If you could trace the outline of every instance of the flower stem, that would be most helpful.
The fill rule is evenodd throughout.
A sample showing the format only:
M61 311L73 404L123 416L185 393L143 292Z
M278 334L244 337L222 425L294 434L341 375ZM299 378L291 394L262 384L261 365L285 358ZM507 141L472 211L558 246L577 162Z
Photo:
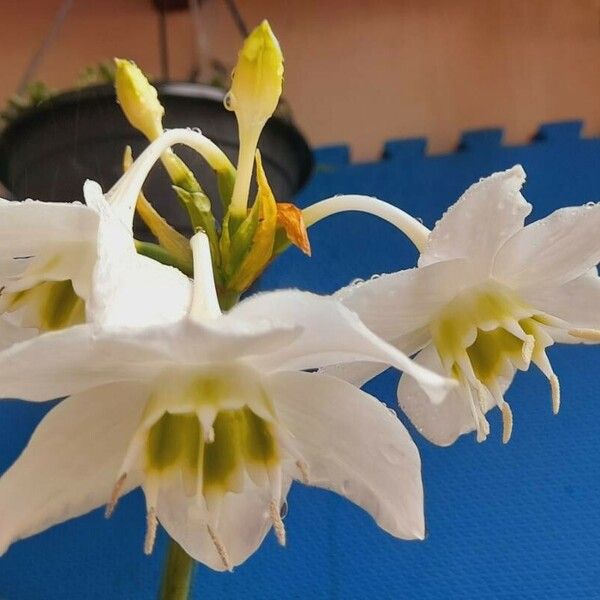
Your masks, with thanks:
M194 560L183 550L176 541L171 539L165 564L159 596L159 600L188 600L190 595L192 580L195 564Z
M421 253L424 248L430 232L422 223L404 211L388 203L373 197L361 195L339 195L318 202L304 209L303 216L306 228L327 217L341 212L354 211L368 213L387 221L396 227L406 235Z

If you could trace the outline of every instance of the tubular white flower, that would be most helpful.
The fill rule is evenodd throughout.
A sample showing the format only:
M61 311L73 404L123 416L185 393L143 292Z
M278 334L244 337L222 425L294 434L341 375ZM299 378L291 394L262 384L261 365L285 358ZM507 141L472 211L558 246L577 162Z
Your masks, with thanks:
M494 406L502 410L504 429L503 441L507 442L512 432L512 413L503 396L517 370L527 370L533 362L549 380L554 413L560 406L560 385L546 354L546 349L555 342L600 342L600 281L596 268L600 255L600 204L558 210L548 217L524 227L524 220L532 208L519 192L526 178L523 169L518 165L507 171L492 175L471 186L437 223L422 251L418 268L391 274L340 290L337 295L344 304L356 312L373 331L409 353L417 353L416 362L442 375L453 377L460 385L440 403L431 402L407 377L402 377L398 390L399 404L424 436L441 446L451 444L462 434L475 430L479 441L484 441L490 430L484 414ZM360 383L381 371L381 365L363 365L356 371L351 364L333 371L336 375Z
M430 232L421 222L402 210L388 203L373 197L361 195L338 195L318 202L308 207L303 210L303 218L307 228L323 219L341 212L360 212L371 214L389 222L405 234L413 243L419 251L423 250L428 239Z
M100 505L102 496L111 515L122 493L141 485L146 497L148 525L144 548L151 552L158 522L196 559L217 570L230 569L244 561L258 546L271 527L282 545L287 535L279 513L293 479L335 490L371 513L379 525L394 536L410 539L424 536L422 485L418 452L402 424L377 400L348 383L317 373L303 373L298 370L353 360L381 362L404 368L440 402L449 385L446 379L412 365L401 352L375 337L354 314L332 298L296 291L261 294L244 301L224 315L217 310L204 237L200 232L192 241L197 268L204 269L202 283L195 286L189 315L177 322L137 327L96 329L88 323L24 341L0 353L0 396L39 401L59 396L71 396L44 419L25 452L0 480L0 554L14 541ZM69 436L69 443L54 452L57 434ZM38 498L25 498L33 486L44 491ZM99 469L98 478L87 476Z

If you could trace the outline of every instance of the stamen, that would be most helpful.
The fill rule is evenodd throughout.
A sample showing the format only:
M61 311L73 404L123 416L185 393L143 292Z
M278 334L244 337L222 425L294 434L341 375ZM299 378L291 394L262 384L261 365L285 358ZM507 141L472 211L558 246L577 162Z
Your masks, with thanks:
M148 555L152 554L156 538L157 529L158 521L155 508L151 507L147 514L147 526L145 539L144 544L144 553Z
M552 400L553 414L558 414L560 407L560 385L558 377L553 373L549 378L550 383L551 387Z
M589 341L596 342L600 342L600 330L594 329L578 328L568 330L568 334L574 337Z
M503 427L503 442L504 444L508 443L511 437L513 428L513 416L512 411L508 403L504 399L499 386L497 382L492 382L488 389L489 391L502 413Z
M227 550L210 525L207 525L207 530L211 539L224 566L226 570L232 572L233 570Z
M510 439L512 434L513 424L513 418L512 411L508 403L504 402L501 407L503 424L503 436L502 440L504 444L508 443Z
M529 364L530 364L535 346L535 339L533 335L527 335L527 336L523 343L521 353L522 351L522 358L528 368Z
M548 379L551 387L552 404L553 414L558 414L560 407L560 386L558 378L553 371L546 353L543 351L534 356L534 361L536 365Z
M281 517L279 504L276 499L272 499L269 505L269 514L274 528L275 534L280 545L285 547L286 543L286 533L284 525Z
M476 405L471 388L470 383L463 381L463 387L466 391L467 396L472 415L475 423L477 439L479 443L485 441L489 432L489 424L481 411L480 407Z
M213 425L217 415L217 412L214 407L208 406L203 406L196 411L197 416L201 424L205 443L214 443L215 435Z
M127 473L123 473L118 479L113 489L109 502L106 507L105 514L105 518L109 519L112 516L120 498L127 476Z

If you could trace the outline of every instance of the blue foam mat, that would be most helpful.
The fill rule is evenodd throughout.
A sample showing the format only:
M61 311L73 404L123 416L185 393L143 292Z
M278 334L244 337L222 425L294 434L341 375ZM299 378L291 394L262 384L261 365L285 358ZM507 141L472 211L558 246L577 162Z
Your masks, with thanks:
M301 598L348 599L379 598L434 600L453 598L504 599L557 599L600 598L600 401L599 347L552 347L549 355L562 384L563 400L560 415L552 416L548 383L536 371L519 375L508 394L516 422L510 445L502 446L499 415L491 416L492 437L480 446L469 435L447 450L430 445L408 424L421 452L426 495L427 537L424 542L402 542L379 530L366 513L328 492L295 485L289 498L288 548L279 548L270 534L260 551L232 575L199 570L196 598ZM525 146L503 147L501 129L464 133L457 152L440 156L425 156L425 140L396 140L386 143L381 161L367 164L350 164L348 147L340 146L317 150L318 171L297 200L301 206L336 193L366 193L385 199L422 218L429 227L466 187L482 176L521 162L529 176L523 195L534 205L533 218L540 218L558 207L600 200L600 139L580 139L581 122L542 125L534 142ZM124 499L112 520L105 522L101 510L14 545L0 563L0 597L4 600L63 600L67 598L135 600L155 597L166 538L161 533L154 555L148 559L141 552L145 523L142 495L137 491ZM308 259L292 248L262 278L260 288L293 287L329 293L353 279L413 266L416 255L408 242L389 225L367 216L339 215L312 229L313 259ZM15 459L47 407L11 401L0 404L0 472ZM389 371L368 385L368 390L394 407L397 375Z

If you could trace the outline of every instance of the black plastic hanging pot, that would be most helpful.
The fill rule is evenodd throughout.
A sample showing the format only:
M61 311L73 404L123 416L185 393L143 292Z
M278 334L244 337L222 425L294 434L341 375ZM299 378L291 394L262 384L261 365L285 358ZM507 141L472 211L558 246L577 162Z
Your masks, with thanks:
M149 142L129 125L117 104L113 87L107 84L60 94L25 113L7 127L0 136L0 180L15 200L29 198L59 202L82 200L82 189L85 179L94 179L107 191L122 174L122 159L125 146L131 145L135 158ZM223 107L224 92L217 88L191 83L166 83L156 85L165 110L164 128L185 127L198 128L221 148L235 165L238 151L238 135L235 115ZM312 152L301 133L290 122L274 117L267 122L259 143L265 169L276 199L281 201L291 199L307 181L313 166ZM144 187L146 195L164 217L181 232L190 232L186 214L177 201L162 166L157 166L150 175ZM192 170L214 204L214 209L218 216L219 206L215 177L209 166L191 149L179 145L175 150Z

